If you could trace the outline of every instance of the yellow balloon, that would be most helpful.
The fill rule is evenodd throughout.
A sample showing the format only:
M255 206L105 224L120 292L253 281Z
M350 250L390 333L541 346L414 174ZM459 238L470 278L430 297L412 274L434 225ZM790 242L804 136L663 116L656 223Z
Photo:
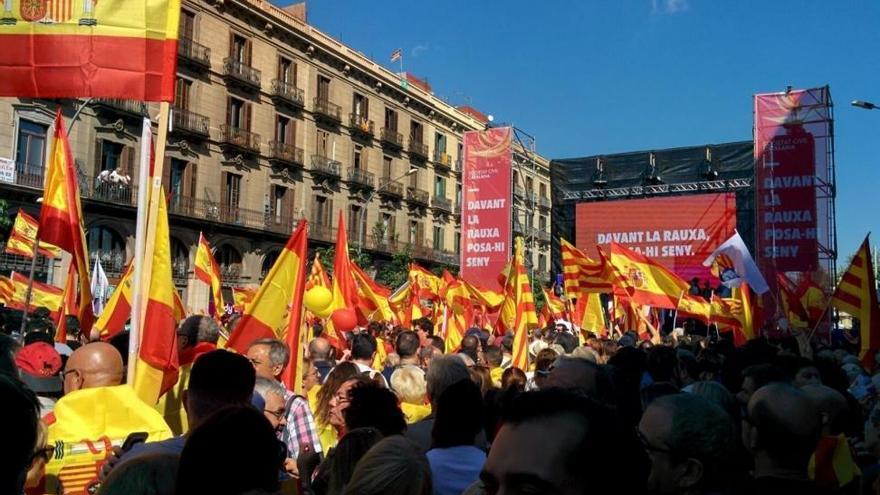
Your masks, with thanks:
M329 304L326 308L321 311L316 312L312 312L317 316L323 319L329 318L332 315L333 311L332 307Z
M321 316L325 313L328 315L333 312L329 308L332 301L332 293L325 287L318 286L310 289L304 295L303 303L306 308L313 313L323 318L327 316Z

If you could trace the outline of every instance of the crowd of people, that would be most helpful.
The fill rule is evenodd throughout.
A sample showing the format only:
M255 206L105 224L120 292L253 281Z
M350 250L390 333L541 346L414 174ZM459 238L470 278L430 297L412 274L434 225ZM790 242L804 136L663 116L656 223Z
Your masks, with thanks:
M124 339L97 343L71 331L69 343L54 343L51 325L32 329L20 340L0 333L0 396L6 428L0 466L0 493L195 494L508 494L657 493L680 494L880 494L880 379L851 349L826 347L799 335L770 341L759 337L738 348L729 340L671 334L660 343L645 341L632 332L603 337L582 334L566 322L533 332L528 345L531 365L526 371L511 366L514 335L495 335L478 328L469 329L457 349L450 349L428 319L420 319L410 329L375 323L347 335L345 348L333 347L317 323L306 350L300 394L288 389L281 379L291 359L291 349L275 338L256 340L243 355L216 348L222 330L213 319L192 315L177 330L182 379L158 406L147 405L126 394ZM78 477L51 468L76 449L52 440L72 425L96 435L121 436L126 441L109 444L91 474ZM113 400L125 405L125 414L109 414Z

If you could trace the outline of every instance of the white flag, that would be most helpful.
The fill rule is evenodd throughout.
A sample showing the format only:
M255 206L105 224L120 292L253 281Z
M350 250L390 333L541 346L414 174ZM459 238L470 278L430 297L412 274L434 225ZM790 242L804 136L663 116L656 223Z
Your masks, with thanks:
M95 256L95 263L92 272L91 287L93 312L96 317L100 316L103 312L109 286L109 282L99 260L99 256Z
M711 266L719 256L724 255L730 260L732 266L724 267L719 275L724 285L732 288L739 287L743 282L747 282L752 289L758 294L763 294L769 290L768 284L760 272L743 240L737 231L731 237L717 248L702 264L707 267Z

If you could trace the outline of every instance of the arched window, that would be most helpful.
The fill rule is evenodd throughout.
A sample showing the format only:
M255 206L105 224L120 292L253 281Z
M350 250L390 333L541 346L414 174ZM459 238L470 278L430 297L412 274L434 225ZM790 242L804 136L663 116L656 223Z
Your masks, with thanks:
M265 277L269 272L276 261L280 253L278 250L274 250L267 253L264 258L261 269L261 277Z
M90 259L93 265L95 258L99 258L103 269L111 277L120 277L126 262L125 242L122 236L113 229L105 226L96 226L89 229L87 233L87 242Z
M188 278L189 260L189 250L186 245L177 239L172 237L170 241L171 243L172 269L173 278L177 281L178 280L184 281Z
M226 282L231 282L236 281L241 276L242 268L242 256L240 252L231 245L226 244L216 249L215 253L215 257L220 269L222 279Z

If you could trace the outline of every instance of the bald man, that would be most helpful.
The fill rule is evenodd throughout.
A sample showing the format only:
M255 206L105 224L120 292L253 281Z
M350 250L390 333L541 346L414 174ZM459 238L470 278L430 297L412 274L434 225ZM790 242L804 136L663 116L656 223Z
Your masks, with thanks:
M811 475L820 491L831 493L836 493L843 487L850 485L847 492L854 491L856 478L859 469L851 455L851 450L844 432L849 412L849 406L844 395L833 388L823 385L812 384L800 388L811 399L820 413L822 424L822 434L811 463ZM836 469L843 466L849 466L848 470Z
M843 426L841 423L844 421L849 409L847 401L843 394L832 388L824 385L816 384L802 386L801 389L814 403L821 415L822 421L822 435L837 435L843 432Z
M742 437L745 447L754 455L755 465L754 470L756 494L811 493L815 491L813 483L808 479L807 472L808 463L819 440L822 429L822 422L819 410L807 394L789 384L771 383L760 388L750 397L743 421Z
M83 346L76 350L67 361L63 374L64 395L56 404L53 411L43 419L48 427L48 444L70 446L64 456L54 456L46 466L46 473L37 489L38 493L60 493L59 488L63 483L64 493L92 493L97 485L99 467L110 453L110 446L120 446L131 432L146 432L150 442L169 439L173 435L159 412L139 399L131 386L121 384L124 376L122 356L113 346L102 342L95 342ZM75 468L78 474L71 479L68 473Z
M314 365L319 375L319 382L322 383L335 365L331 357L333 349L329 341L322 337L316 337L309 342L308 347L309 357Z

